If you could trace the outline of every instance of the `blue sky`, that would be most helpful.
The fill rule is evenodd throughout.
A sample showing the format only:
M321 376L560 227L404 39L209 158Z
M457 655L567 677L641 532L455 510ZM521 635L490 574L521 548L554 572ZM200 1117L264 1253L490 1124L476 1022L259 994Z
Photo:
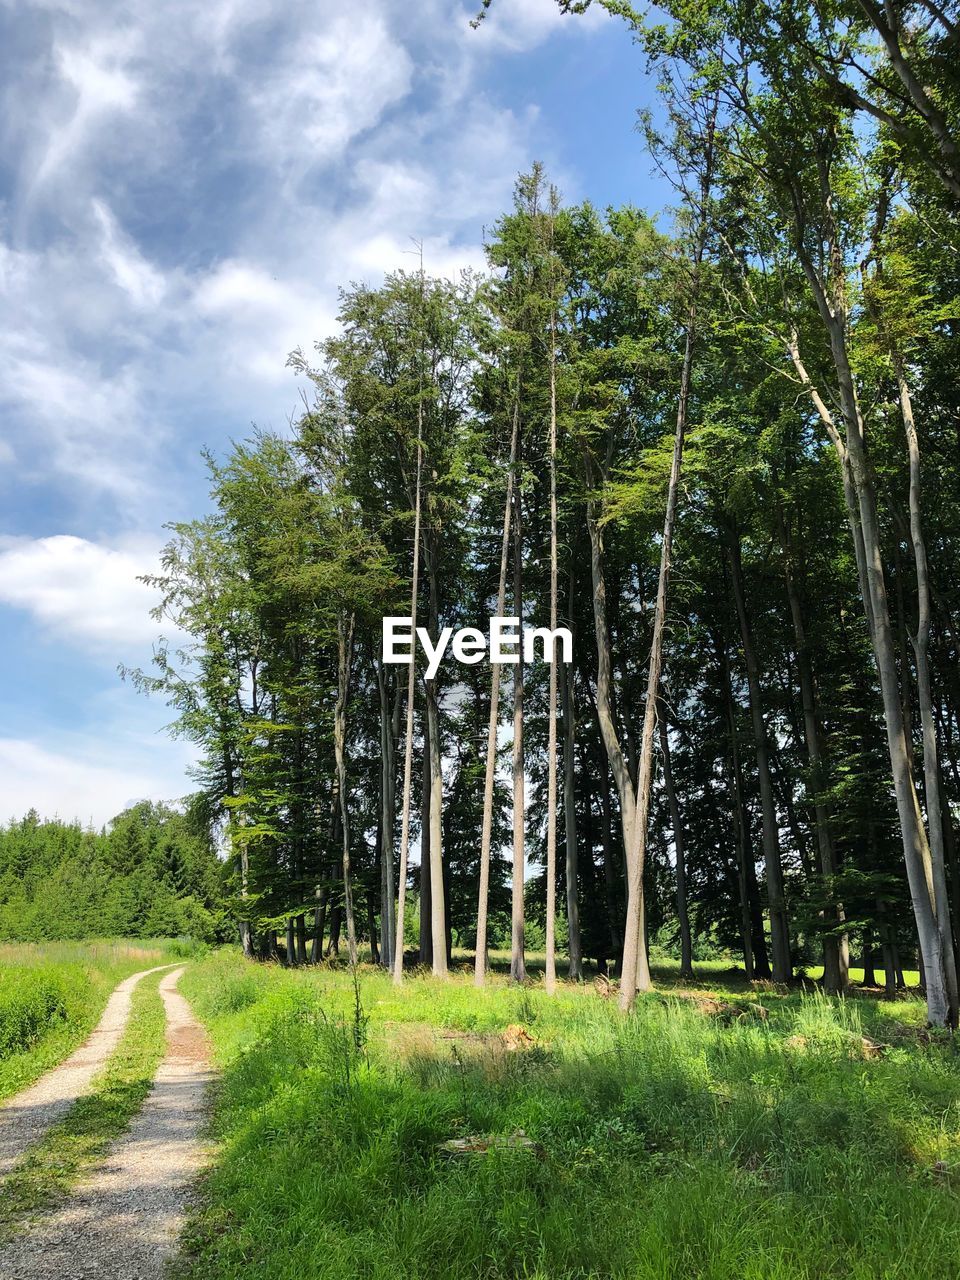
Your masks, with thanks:
M626 28L599 12L564 20L551 0L499 0L478 32L455 0L162 0L0 0L0 501L0 670L0 820L29 809L100 824L138 797L173 799L188 790L189 750L162 734L167 710L118 681L116 664L147 665L156 628L148 615L153 596L136 578L154 568L165 521L191 518L207 509L202 447L220 452L252 426L283 427L296 409L298 390L284 358L335 330L338 285L411 265L411 237L423 240L427 271L439 274L483 263L483 232L509 204L514 176L540 158L566 199L660 207L670 202L634 131L635 111L653 96Z

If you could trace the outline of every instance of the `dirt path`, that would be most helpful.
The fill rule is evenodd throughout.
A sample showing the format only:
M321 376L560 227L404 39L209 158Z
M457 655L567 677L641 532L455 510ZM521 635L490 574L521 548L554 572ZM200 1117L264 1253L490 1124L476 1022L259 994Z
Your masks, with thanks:
M183 969L162 978L160 988L167 1014L167 1048L152 1089L128 1133L116 1143L102 1165L82 1182L58 1210L0 1248L0 1277L9 1280L159 1280L176 1245L188 1199L190 1185L203 1163L204 1149L201 1139L207 1087L212 1077L204 1032L175 988Z
M136 973L122 981L110 996L100 1021L85 1043L60 1065L49 1071L33 1084L0 1105L0 1178L6 1176L28 1148L38 1141L49 1127L60 1120L80 1097L89 1092L93 1079L104 1066L118 1044L129 1017L133 990L141 979L149 974L175 966L163 965Z

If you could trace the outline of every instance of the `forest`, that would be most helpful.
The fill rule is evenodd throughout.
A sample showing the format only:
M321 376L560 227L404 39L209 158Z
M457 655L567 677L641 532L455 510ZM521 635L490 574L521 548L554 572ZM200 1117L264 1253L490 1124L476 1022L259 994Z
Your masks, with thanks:
M211 514L172 526L160 573L156 665L126 675L173 706L176 731L199 748L198 786L229 856L227 900L247 954L301 965L364 948L400 982L405 956L442 976L465 947L483 984L490 948L508 947L512 980L527 978L526 951L535 937L548 992L589 963L618 983L624 1008L650 986L650 946L674 949L687 976L695 955L731 954L747 978L786 983L811 969L831 994L846 991L855 962L866 986L898 990L905 968L919 969L931 1024L956 1026L960 744L958 478L957 205L960 188L956 19L936 4L663 5L663 23L607 0L641 46L660 87L660 108L639 120L650 154L677 194L671 215L564 202L539 164L518 178L514 202L487 235L488 270L438 279L425 261L376 285L343 284L337 330L289 357L307 392L288 433L257 432L222 459L210 455ZM573 632L572 662L442 665L435 677L382 661L382 618L411 616L435 642L443 627L486 629L491 615Z
M960 1279L960 637L960 13L956 0L669 0L642 12L626 0L556 0L546 11L578 36L602 8L645 71L635 142L673 196L667 209L565 197L547 166L530 158L484 235L485 267L436 270L426 235L403 270L341 282L338 315L281 369L296 411L282 429L255 428L203 453L210 501L167 526L152 588L153 661L118 668L131 700L150 696L195 761L182 798L134 803L99 831L31 812L0 830L0 1275L49 1280L80 1273L116 1280L869 1280ZM195 168L237 153L216 96L230 80L232 4L205 89ZM112 250L151 307L162 287L109 224ZM519 0L480 0L473 27L487 30ZM95 80L99 95L137 96L113 71ZM323 52L297 29L297 72Z
M40 819L35 811L0 828L0 942L85 939L90 938L188 937L198 942L223 941L235 931L224 911L224 871L205 816L194 804L185 810L143 801L119 815L101 832L83 829L79 823Z

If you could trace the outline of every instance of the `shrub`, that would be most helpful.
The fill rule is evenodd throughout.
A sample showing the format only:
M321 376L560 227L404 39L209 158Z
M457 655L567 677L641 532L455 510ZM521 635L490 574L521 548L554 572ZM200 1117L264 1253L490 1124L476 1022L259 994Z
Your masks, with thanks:
M0 972L0 1060L32 1046L53 1027L68 1022L70 1015L71 995L62 976L54 972L40 969L13 970Z

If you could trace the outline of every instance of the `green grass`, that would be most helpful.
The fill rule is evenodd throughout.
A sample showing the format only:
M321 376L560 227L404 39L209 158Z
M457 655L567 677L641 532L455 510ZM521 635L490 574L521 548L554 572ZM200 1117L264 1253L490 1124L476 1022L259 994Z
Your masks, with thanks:
M24 944L0 944L0 1101L30 1084L45 1071L61 1062L84 1040L99 1020L111 992L122 979L138 971L174 960L177 945L167 940L145 942L113 941Z
M182 987L211 1030L222 1071L214 1122L220 1157L207 1179L178 1275L188 1280L221 1280L265 1274L276 1280L473 1280L582 1280L740 1280L960 1276L960 1065L949 1037L922 1034L923 1008L917 999L832 1001L820 995L725 987L716 972L695 987L714 994L695 1001L675 991L675 973L658 973L662 987L625 1019L590 987L563 989L552 1001L538 988L512 989L501 978L479 993L465 974L444 983L420 976L397 991L387 977L367 968L361 975L362 1015L357 1019L349 974L327 970L292 972L244 964L238 954L222 952L191 968ZM438 1149L449 1138L507 1138L483 1154L451 1156ZM533 1044L510 1053L502 1033L514 1023L525 1027ZM535 1145L517 1145L518 1129Z
M130 1019L119 1044L101 1075L96 1078L92 1092L79 1100L61 1123L51 1128L40 1143L30 1150L3 1184L0 1199L0 1239L10 1235L19 1224L58 1200L72 1184L102 1156L110 1143L123 1133L147 1095L164 1048L165 1014L158 988L162 973L142 980L133 993Z

